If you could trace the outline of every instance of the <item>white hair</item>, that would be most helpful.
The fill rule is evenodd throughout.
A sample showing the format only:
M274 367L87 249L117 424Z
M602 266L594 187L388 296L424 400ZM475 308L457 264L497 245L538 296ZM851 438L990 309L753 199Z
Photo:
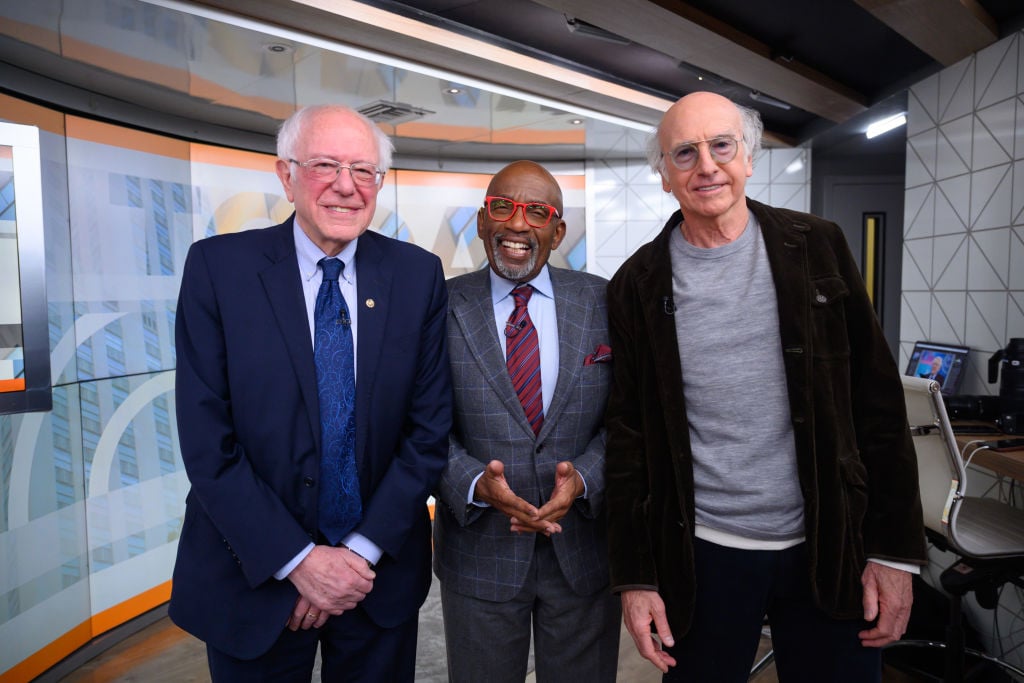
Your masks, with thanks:
M307 122L319 114L334 111L349 113L364 123L373 133L378 149L378 166L382 172L387 172L390 168L393 156L394 146L389 136L383 131L371 120L361 113L348 107L337 105L311 105L298 110L290 116L281 124L277 137L277 156L285 162L295 158L295 151L304 128Z

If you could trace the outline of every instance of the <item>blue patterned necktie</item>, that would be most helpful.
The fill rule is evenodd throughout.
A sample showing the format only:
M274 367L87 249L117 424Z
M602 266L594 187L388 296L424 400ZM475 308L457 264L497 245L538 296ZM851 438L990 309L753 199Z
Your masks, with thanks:
M529 285L521 285L512 290L514 301L514 310L507 322L505 330L506 342L507 366L512 382L534 434L538 434L543 423L543 411L538 336L528 312L527 305L534 289Z
M314 356L318 383L322 444L318 509L319 529L332 545L337 545L360 521L362 512L358 478L355 461L355 399L354 346L348 310L337 281L345 264L336 258L324 258L319 263L323 272L323 279L316 299Z

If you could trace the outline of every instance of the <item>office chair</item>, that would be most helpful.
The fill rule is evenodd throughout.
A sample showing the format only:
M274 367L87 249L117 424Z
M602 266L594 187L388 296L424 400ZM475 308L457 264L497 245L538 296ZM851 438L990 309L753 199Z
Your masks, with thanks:
M962 598L972 591L981 606L991 610L997 606L999 589L1008 582L1024 587L1024 512L995 499L967 496L968 474L949 421L937 382L922 378L904 376L903 385L909 423L917 458L920 494L928 539L941 549L955 553L960 558L940 575L941 586L951 597L945 643L908 640L892 644L945 648L945 682L959 683L965 680L965 653L1015 674L1024 680L1024 671L991 655L965 647L962 620Z

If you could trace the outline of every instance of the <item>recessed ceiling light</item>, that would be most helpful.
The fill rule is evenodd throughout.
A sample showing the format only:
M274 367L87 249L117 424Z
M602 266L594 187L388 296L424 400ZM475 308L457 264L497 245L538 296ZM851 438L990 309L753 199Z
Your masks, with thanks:
M583 124L584 120L579 118L575 118L570 120L570 124L575 125L579 125Z
M461 89L456 87L450 87L445 90L446 93L451 94L459 94L461 91Z
M294 47L290 45L282 43L268 43L263 46L266 51L275 54L288 54L294 52Z

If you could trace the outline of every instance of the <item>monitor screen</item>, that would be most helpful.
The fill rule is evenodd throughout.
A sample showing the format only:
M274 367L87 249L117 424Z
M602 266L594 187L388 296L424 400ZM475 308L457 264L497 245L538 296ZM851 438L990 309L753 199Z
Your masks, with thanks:
M965 377L970 348L922 341L917 341L915 345L906 370L906 375L933 379L939 383L943 395L950 396L958 393Z

